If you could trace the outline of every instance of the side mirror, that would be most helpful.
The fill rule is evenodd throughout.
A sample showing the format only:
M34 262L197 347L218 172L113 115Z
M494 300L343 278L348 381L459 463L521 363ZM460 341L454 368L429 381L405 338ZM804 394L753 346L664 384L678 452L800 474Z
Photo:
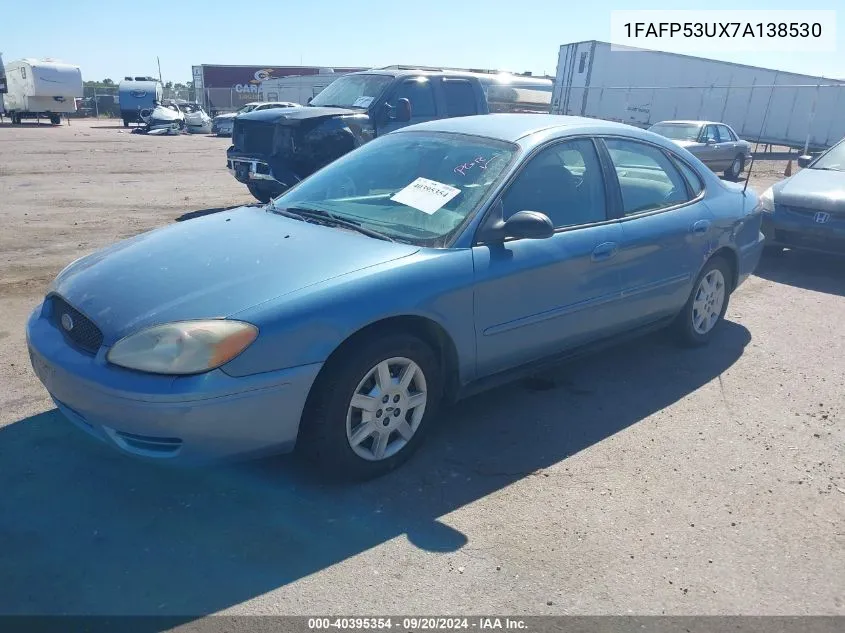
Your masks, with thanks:
M813 157L809 155L802 155L797 158L797 163L800 168L805 168L813 161Z
M709 138L706 140L706 144L709 145L714 145L716 144L716 140L712 138Z
M402 122L406 122L410 121L412 114L410 101L406 98L399 98L395 110L395 120Z
M522 210L514 214L506 222L499 219L488 225L479 236L480 240L487 243L503 241L507 238L526 239L545 239L554 235L554 226L549 217L538 211Z

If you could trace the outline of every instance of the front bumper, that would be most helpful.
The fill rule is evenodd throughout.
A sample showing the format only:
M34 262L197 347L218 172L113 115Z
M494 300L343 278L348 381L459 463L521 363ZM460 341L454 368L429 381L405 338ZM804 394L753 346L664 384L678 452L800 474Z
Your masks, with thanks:
M322 364L315 364L235 379L219 369L201 375L180 377L150 375L123 369L105 362L106 347L93 356L75 349L39 308L30 315L26 329L27 343L33 369L62 413L82 430L122 452L138 457L189 463L246 458L291 451L294 447L306 398Z
M838 255L845 255L845 216L829 214L825 222L821 223L815 220L815 213L811 211L800 211L782 210L776 208L775 213L765 213L763 219L763 232L766 236L767 246L783 247L792 249L812 251Z
M265 161L258 159L243 157L231 157L227 159L227 169L234 178L240 182L247 184L258 181L282 184L274 175L271 166Z

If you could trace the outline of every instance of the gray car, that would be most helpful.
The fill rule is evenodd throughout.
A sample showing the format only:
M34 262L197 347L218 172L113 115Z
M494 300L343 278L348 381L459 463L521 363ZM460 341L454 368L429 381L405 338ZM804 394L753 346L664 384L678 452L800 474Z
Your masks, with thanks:
M761 204L764 212L762 230L766 238L767 251L780 252L784 248L810 250L845 255L845 171L845 138L837 144L815 159L809 156L801 156L797 162L802 169L790 177L775 184L761 195Z
M737 180L751 158L751 144L740 138L730 126L719 122L679 120L675 121L662 121L651 126L649 130L665 137L691 152L715 172L723 172L726 178L732 180Z

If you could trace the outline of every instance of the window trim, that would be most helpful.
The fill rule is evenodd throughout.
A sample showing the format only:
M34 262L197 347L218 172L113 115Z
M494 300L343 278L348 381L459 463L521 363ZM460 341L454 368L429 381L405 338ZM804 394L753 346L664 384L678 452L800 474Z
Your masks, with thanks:
M679 157L673 152L662 146L649 141L626 136L610 134L603 134L595 137L600 143L609 160L608 169L609 173L605 175L606 180L610 179L615 184L618 204L615 210L617 214L615 221L622 222L672 211L694 204L703 199L707 191L706 182L701 178L700 174L685 161ZM620 183L608 149L605 143L605 139L621 140L640 144L652 147L664 154L671 163L674 156L691 168L703 185L701 193L684 202L657 209L653 209L625 216ZM692 196L687 179L679 169L675 167L678 175L685 184L688 196Z
M586 140L590 142L597 154L605 192L605 220L557 228L554 229L554 235L561 233L598 226L607 225L618 222L618 218L612 217L611 209L615 207L610 184L607 178L607 166L604 161L596 136L588 134L578 134L569 136L554 138L534 148L523 158L521 163L500 186L498 190L476 224L470 244L471 247L482 246L487 243L479 241L479 234L485 226L491 215L498 206L502 204L504 195L530 162L541 152L552 147L577 140ZM506 237L504 243L520 241L524 238Z

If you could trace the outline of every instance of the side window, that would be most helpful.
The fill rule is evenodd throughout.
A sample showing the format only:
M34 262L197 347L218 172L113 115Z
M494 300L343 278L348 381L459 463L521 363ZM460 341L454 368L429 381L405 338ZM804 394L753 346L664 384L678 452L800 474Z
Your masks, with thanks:
M662 151L655 147L634 141L608 138L605 142L615 169L621 191L624 215L630 215L677 205L689 200L684 180L679 171Z
M735 136L727 126L723 125L719 125L718 128L721 142L731 142L736 140Z
M26 79L26 68L23 66L20 67L21 73L21 75L22 79Z
M543 150L530 160L506 191L502 200L505 220L520 210L538 211L546 214L557 228L600 222L606 220L605 191L601 168L596 150L591 140L579 139L556 144Z
M441 80L446 103L446 113L448 117L455 117L462 116L473 115L478 114L475 93L472 86L469 81L458 79L445 79Z
M704 141L710 141L719 142L719 136L715 125L707 125L705 131Z
M434 117L436 114L435 102L432 87L430 82L427 78L421 77L402 81L400 84L393 98L392 104L395 105L400 98L406 98L410 101L411 107L412 118L425 117Z
M694 197L698 197L704 189L704 186L702 180L696 172L682 160L674 156L672 156L673 163L675 164L689 185Z

